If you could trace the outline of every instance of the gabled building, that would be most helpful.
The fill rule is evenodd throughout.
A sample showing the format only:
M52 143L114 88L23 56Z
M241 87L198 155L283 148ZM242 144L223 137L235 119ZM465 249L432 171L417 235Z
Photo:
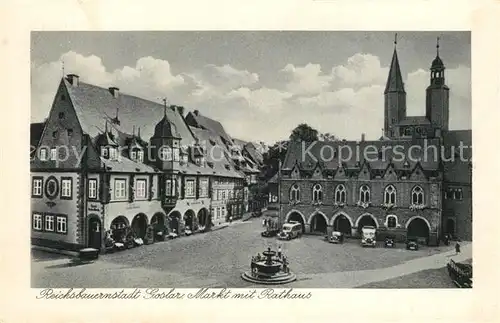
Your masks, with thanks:
M445 68L438 48L437 55L430 67L430 84L426 90L426 116L406 116L406 95L397 53L395 47L384 95L384 135L377 141L364 141L364 135L360 141L336 141L289 144L279 181L280 223L293 220L301 222L306 233L327 234L334 230L355 237L359 236L362 227L369 225L376 227L379 240L388 235L396 236L400 242L410 236L423 238L430 244L436 244L445 233L467 240L472 239L471 144L471 130L450 131L448 126L449 112L449 89L445 83ZM457 150L460 144L467 147L462 155ZM270 203L276 200L272 190L268 198ZM443 158L442 149L447 152Z
M48 118L44 123L31 125L31 141L32 147L31 172L32 190L31 201L32 243L55 248L75 250L88 246L103 249L106 236L121 241L127 231L136 237L144 239L148 231L163 233L174 231L181 234L188 228L195 231L199 228L214 225L211 210L211 183L220 178L235 178L242 182L243 177L233 171L209 167L206 157L206 152L175 106L169 106L122 93L116 87L104 88L80 81L79 76L71 74L60 81Z

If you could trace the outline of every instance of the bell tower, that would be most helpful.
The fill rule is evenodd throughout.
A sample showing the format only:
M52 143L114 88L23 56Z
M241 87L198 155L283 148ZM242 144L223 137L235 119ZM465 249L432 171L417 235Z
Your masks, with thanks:
M384 135L389 138L393 138L397 136L394 126L399 123L399 121L406 117L406 94L403 81L396 48L397 42L397 35L396 33L394 43L394 50L389 73L384 94Z
M430 73L430 84L426 90L426 116L434 127L442 130L447 131L449 127L449 89L445 83L445 66L439 55L439 37L437 38L436 53L436 57L431 64Z

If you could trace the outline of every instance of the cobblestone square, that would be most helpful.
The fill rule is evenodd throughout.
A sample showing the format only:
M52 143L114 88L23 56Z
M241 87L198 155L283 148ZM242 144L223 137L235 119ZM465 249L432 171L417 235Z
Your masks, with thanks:
M384 249L380 242L377 248L362 248L359 244L359 240L352 240L340 245L329 244L320 236L307 235L291 241L279 241L275 238L264 238L259 235L263 228L260 219L253 219L246 222L237 222L224 229L140 247L116 253L103 255L95 263L84 265L72 265L67 257L51 256L37 251L32 254L32 286L40 288L46 287L63 288L73 287L104 288L132 287L185 288L211 287L215 288L230 287L234 288L255 286L242 280L240 276L243 271L249 270L251 256L261 253L269 246L275 249L279 242L282 246L283 252L289 258L291 270L297 274L297 281L285 286L289 287L325 288L344 287L375 287L380 288L383 281L408 275L432 268L436 269L444 267L451 255L457 261L470 258L471 245L464 245L462 254L456 257L452 247L423 247L418 251L407 251L402 244L394 249ZM449 287L449 281L440 281L430 284L437 287ZM441 275L432 275L433 279L445 280L449 278ZM404 279L396 284L399 288L404 287Z

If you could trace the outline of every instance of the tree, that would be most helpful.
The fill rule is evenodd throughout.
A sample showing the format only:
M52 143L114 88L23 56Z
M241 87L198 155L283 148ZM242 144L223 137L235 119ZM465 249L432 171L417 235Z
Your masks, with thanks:
M326 141L334 141L338 140L336 136L328 132L327 133L321 134L319 136L321 140Z
M295 129L294 128L289 138L290 138L291 141L296 141L313 142L318 140L318 131L315 129L304 123L301 123L303 124L299 124Z

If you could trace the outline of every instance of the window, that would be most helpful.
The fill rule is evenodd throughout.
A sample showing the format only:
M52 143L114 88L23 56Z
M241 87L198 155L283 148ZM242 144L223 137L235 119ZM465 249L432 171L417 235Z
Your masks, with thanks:
M405 128L404 132L405 136L411 136L413 133L413 129L410 127L406 127L408 128Z
M91 199L96 199L97 197L97 179L89 179L88 182L88 197Z
M58 137L59 134L57 130L52 132L52 136L54 139L58 138Z
M191 197L193 197L195 194L195 181L191 179L192 180L186 180L186 188L185 195Z
M108 156L108 148L106 147L101 147L101 157L107 158Z
M40 150L39 159L42 161L46 161L47 159L47 149L45 148L41 148Z
M335 190L335 202L338 203L346 203L346 190L344 185L342 184L341 184L337 186Z
M424 203L424 198L423 189L419 186L417 186L413 188L412 193L412 204L417 205L423 205Z
M391 204L391 205L395 204L396 200L396 191L394 187L395 186L390 185L385 188L384 197L384 203L387 204Z
M227 199L226 198L226 192L227 191L223 190L220 192L222 193L221 198L223 200Z
M136 198L146 198L146 180L144 179L138 179L136 182L135 194Z
M45 230L48 231L54 231L54 216L52 215L46 215L45 218Z
M73 129L67 129L67 133L68 137L71 137L73 134Z
M32 182L32 196L35 197L40 197L42 196L43 178L41 177L33 177Z
M366 185L362 185L360 188L360 202L365 203L371 202L370 201L370 188Z
M225 207L222 207L221 210L221 216L223 219L226 215L226 211Z
M61 96L61 101L65 101L66 99L66 97L63 93Z
M387 227L390 228L395 228L397 225L397 220L396 216L392 215L389 215L387 218Z
M130 153L130 159L132 160L136 160L137 156L136 151L133 151L133 149Z
M322 188L320 184L315 184L313 188L313 201L316 202L321 202L322 200Z
M115 179L115 185L114 189L115 193L115 198L118 199L122 199L126 198L126 180L124 179Z
M178 161L180 160L179 155L179 150L178 148L174 148L173 151L173 159L174 161Z
M463 192L461 188L459 188L455 189L454 199L455 198L457 200L462 200L463 198Z
M200 196L203 197L208 197L208 179L202 179L200 182Z
M143 150L138 150L137 153L137 159L139 162L143 162L144 160L144 154Z
M63 119L65 115L64 112L59 112L58 117L60 118L58 119Z
M51 152L50 154L51 160L57 160L57 149L55 148L51 148Z
M290 192L290 200L293 201L299 201L300 199L300 189L298 185L296 184L295 184L291 187Z
M160 159L163 161L172 161L172 149L169 147L162 147L160 151Z
M61 180L61 198L66 199L71 199L72 197L72 178L64 177L62 177Z
M67 218L64 216L57 216L57 232L60 233L67 233Z
M40 214L35 214L37 213L33 214L33 229L36 230L41 231L42 229L42 215Z
M113 147L109 147L109 159L112 160L116 160L118 156L117 151L117 149Z
M217 208L216 211L216 218L219 219L220 217L220 208Z

